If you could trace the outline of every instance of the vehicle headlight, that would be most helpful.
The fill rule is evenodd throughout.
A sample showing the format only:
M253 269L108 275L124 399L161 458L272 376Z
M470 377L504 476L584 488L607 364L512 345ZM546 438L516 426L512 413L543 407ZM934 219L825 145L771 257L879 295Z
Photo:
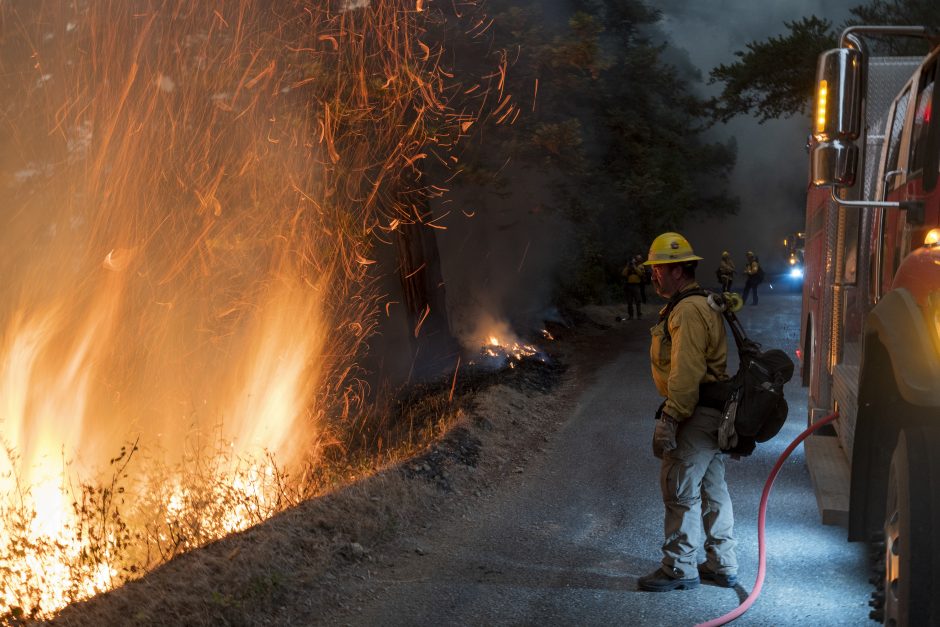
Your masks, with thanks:
M799 267L792 267L789 272L789 277L797 279L803 277L803 269Z

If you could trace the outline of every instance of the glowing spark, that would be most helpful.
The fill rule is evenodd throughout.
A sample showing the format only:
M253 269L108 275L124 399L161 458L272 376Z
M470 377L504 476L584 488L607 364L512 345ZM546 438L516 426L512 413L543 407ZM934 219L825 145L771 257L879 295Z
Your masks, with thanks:
M426 319L430 313L430 306L426 305L424 310L420 318L415 327L414 332L414 337L416 338L419 336L421 328Z
M448 402L452 402L454 392L456 383L457 376L459 371L461 359L459 355L458 356L452 381L452 385L450 391Z
M419 153L410 158L404 157L405 164L409 166L413 166L414 162L418 160L423 159L427 157L427 153Z
M422 263L420 266L405 276L405 279L409 279L416 275L417 274L426 267L426 263Z
M521 270L526 259L530 244L530 241L527 241L523 254L517 269L517 272L521 272Z

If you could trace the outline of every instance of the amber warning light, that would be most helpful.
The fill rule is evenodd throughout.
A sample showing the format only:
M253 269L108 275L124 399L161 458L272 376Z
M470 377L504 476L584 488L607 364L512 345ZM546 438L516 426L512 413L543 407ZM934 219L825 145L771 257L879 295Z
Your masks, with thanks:
M817 135L823 134L825 130L828 92L828 82L822 79L819 83L817 98L816 117L816 123L815 130Z
M925 247L936 247L940 241L940 229L935 228L932 229L926 234L924 243Z

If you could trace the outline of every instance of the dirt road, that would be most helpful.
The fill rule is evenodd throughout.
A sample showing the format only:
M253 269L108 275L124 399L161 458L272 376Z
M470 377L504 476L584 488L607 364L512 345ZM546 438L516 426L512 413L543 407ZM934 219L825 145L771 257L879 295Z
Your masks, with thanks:
M613 323L608 331L580 338L571 350L573 385L562 394L564 400L552 407L561 423L542 452L494 493L455 519L433 525L433 533L394 544L382 557L386 566L370 570L347 614L335 618L351 625L690 625L731 611L750 591L757 572L756 515L763 482L777 456L805 424L805 393L796 382L787 387L792 412L783 433L748 459L728 464L729 485L735 502L742 584L732 590L705 585L696 590L657 594L636 591L636 579L658 566L662 510L657 481L658 463L650 454L651 413L659 402L647 372L648 320ZM843 529L821 526L801 447L786 465L775 486L768 514L769 569L763 593L754 608L737 625L865 625L868 619L865 547L845 542ZM799 338L798 294L763 294L760 307L748 307L740 316L748 331L767 347L780 346L792 354Z

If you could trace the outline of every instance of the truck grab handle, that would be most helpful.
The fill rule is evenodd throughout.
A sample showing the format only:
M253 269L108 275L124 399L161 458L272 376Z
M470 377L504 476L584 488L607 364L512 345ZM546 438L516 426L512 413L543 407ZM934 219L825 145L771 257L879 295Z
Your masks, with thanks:
M864 208L897 208L917 211L918 209L923 210L923 201L916 200L896 201L853 200L847 200L837 196L835 188L830 188L830 194L832 201L841 206L847 207Z
M858 25L847 27L842 33L840 39L840 47L856 47L854 41L849 37L856 36L870 35L881 36L904 36L928 38L931 36L928 32L927 28L923 26L876 26Z

